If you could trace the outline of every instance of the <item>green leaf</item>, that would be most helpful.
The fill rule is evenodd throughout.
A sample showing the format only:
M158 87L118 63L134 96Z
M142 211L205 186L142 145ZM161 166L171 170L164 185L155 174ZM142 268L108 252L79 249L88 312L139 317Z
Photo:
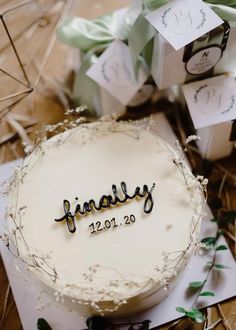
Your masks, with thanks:
M216 251L219 251L228 250L228 247L225 245L219 245L216 249Z
M186 314L187 311L182 307L176 307L176 310L177 312Z
M37 329L40 330L52 330L52 329L45 319L43 318L39 318L37 322Z
M207 238L203 238L201 241L202 243L209 247L213 247L214 246L216 242L216 238L214 237L205 237Z
M214 264L214 266L213 264L214 268L221 269L228 269L230 268L226 266L221 264Z
M209 291L205 291L201 293L200 292L200 296L215 296L215 294L213 292Z
M204 282L199 282L201 281L197 282L191 282L189 283L189 287L192 288L196 289L201 288L204 284Z
M203 313L197 309L195 308L194 308L191 310L186 312L186 316L187 316L193 320L198 323L202 323L205 319L205 317Z
M103 318L98 316L93 316L95 317L90 317L86 320L86 324L88 328L88 330L104 330L108 328L109 324L106 319Z

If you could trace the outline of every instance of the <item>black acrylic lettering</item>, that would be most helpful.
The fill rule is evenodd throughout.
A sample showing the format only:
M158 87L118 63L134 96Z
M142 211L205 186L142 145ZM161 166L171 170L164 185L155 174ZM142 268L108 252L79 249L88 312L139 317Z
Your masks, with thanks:
M89 202L84 202L82 206L79 204L76 205L74 213L71 212L71 206L69 200L64 200L63 203L64 215L60 218L54 220L60 222L66 220L68 230L72 233L76 232L76 228L75 217L78 215L82 216L88 214L94 210L99 211L108 207L113 206L119 203L124 203L129 200L131 200L137 197L141 198L146 197L144 203L144 212L148 214L152 211L154 203L152 196L152 192L155 187L154 183L149 191L148 185L143 185L142 192L140 187L136 187L133 195L129 195L127 191L127 186L125 182L121 182L120 186L123 197L120 196L116 185L113 184L112 187L113 196L111 195L103 195L100 199L97 206L93 199L89 200ZM99 231L103 229L98 228Z

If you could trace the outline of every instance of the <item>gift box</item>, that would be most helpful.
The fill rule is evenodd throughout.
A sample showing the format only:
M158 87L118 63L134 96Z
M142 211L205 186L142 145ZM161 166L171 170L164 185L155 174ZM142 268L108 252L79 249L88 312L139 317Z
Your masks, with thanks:
M154 40L154 45L151 69L151 73L158 87L162 89L175 85L182 84L188 82L202 79L227 72L234 72L236 67L236 28L235 23L224 22L223 24L214 29L182 48L176 51L160 34L156 34Z
M229 156L232 151L236 137L236 81L234 75L221 75L215 77L193 82L182 86L183 93L196 131L196 135L200 137L197 143L200 153L202 157L211 161L223 158Z
M226 157L230 155L232 151L234 144L232 134L233 128L233 124L230 120L229 122L222 123L215 125L201 128L196 130L196 134L201 138L197 142L198 148L203 158L212 161Z
M135 1L133 6L117 10L108 15L91 20L87 20L80 17L69 17L60 25L57 31L57 34L61 42L78 49L81 62L80 67L76 74L73 90L73 100L76 105L80 105L85 104L92 113L98 116L107 115L120 112L124 112L127 106L142 102L139 102L140 96L143 92L142 85L148 77L146 67L136 72L133 66L131 56L129 66L127 63L127 54L129 50L125 43L132 25L140 11L140 6L137 7ZM125 94L130 87L126 82L136 80L140 83L131 96L126 98L129 101L124 101L118 91L112 93L102 82L101 76L105 73L110 75L110 77L105 77L107 81L110 80L109 86L114 86L123 83L126 87L120 93ZM93 72L91 71L104 55L110 50L110 58L106 59L99 70L99 64ZM116 58L116 63L110 63L112 57L116 57L120 52L124 58ZM113 81L120 75L123 81ZM141 77L141 84L139 81L139 73ZM112 54L110 48L114 48ZM103 71L106 67L106 72Z

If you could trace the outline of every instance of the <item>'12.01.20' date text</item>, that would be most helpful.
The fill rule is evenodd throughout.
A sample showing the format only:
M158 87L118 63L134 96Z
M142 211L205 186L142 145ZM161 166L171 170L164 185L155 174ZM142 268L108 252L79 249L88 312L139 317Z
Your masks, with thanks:
M110 220L105 220L104 222L98 221L89 225L89 228L91 228L91 234L93 234L101 232L104 230L112 229L117 228L121 226L124 226L133 224L136 220L135 216L132 214L128 216L124 216L123 221L119 223L117 223L117 221L114 217Z

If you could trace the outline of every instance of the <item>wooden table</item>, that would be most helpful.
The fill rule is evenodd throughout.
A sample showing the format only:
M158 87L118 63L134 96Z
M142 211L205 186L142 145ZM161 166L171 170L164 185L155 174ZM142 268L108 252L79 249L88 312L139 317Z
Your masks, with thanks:
M56 123L63 118L64 110L70 107L68 99L70 83L68 73L76 60L76 56L72 50L56 40L55 35L55 29L61 16L65 16L72 12L86 18L94 18L105 14L129 4L129 0L102 0L98 1L92 0L75 1L69 8L69 1L63 0L59 1L53 0L32 0L26 1L8 0L1 0L0 9L3 14L1 23L0 64L1 69L0 76L0 163L9 161L23 155L22 141L34 140L36 130L43 127L47 123ZM2 317L0 324L0 329L7 330L16 330L22 328L1 259L0 260L0 319ZM218 319L219 315L225 320L214 329L236 329L236 300L232 299L211 309L213 321ZM171 329L202 329L202 325L197 325L187 320L183 320ZM235 154L231 157L223 161L219 164L236 175L235 162ZM232 209L236 209L235 187L229 187L226 198L230 199ZM231 246L235 250L235 235L231 234ZM12 46L7 33L13 38L15 50ZM7 8L13 8L9 12L5 12ZM21 59L19 64L16 54ZM167 329L166 326L159 329ZM15 6L20 7L13 10Z

